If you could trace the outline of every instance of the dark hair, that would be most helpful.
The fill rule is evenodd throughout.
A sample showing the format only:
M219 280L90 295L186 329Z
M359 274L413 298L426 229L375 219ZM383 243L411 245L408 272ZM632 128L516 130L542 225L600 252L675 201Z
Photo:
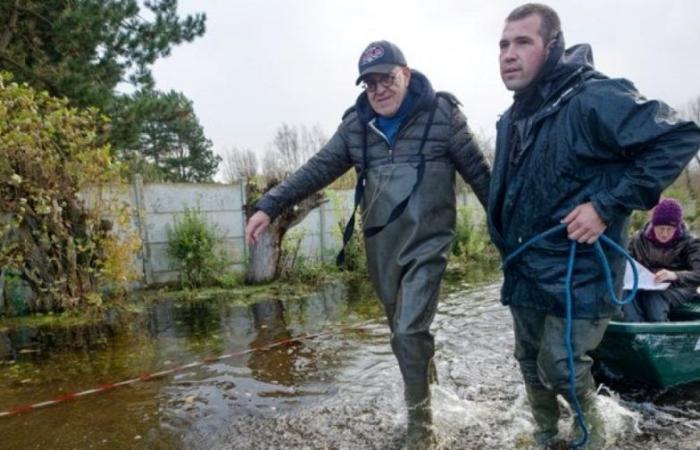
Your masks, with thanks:
M536 14L540 16L542 21L539 33L545 43L547 43L556 37L561 31L561 23L558 14L550 7L542 4L534 3L527 3L516 8L507 16L506 21L510 22L523 19L532 15Z

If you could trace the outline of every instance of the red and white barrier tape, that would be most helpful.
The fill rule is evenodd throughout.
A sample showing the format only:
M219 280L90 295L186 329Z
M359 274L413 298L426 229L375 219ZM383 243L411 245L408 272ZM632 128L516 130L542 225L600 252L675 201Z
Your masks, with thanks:
M264 351L280 346L287 345L296 342L340 334L341 330L331 332L308 334L294 338L286 339L272 343L268 345L244 350L213 357L207 357L200 361L196 361L188 364L177 366L154 373L145 373L135 378L113 383L102 384L94 388L79 392L62 394L51 400L32 404L24 404L14 405L10 407L5 411L0 411L0 418L13 416L32 411L44 407L63 403L77 399L81 397L113 390L117 388L144 381L148 381L159 378L188 369L255 352ZM366 322L362 324L350 327L342 327L345 329L355 329L365 325L370 322Z

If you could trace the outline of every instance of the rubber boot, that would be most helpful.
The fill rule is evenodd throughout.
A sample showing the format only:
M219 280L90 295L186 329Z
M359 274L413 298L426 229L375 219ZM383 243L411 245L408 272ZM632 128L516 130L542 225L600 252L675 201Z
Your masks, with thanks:
M580 449L589 450L601 450L605 448L606 441L604 421L597 404L597 396L594 390L589 390L579 396L579 403L584 416L584 421L586 425L588 433L588 438L586 444ZM574 429L572 434L576 442L580 439L581 431L575 419L573 425Z
M432 426L432 419L431 402L429 385L425 383L419 384L407 384L405 387L405 398L407 409L407 430L405 444L406 450L428 450L434 448L436 442Z
M534 437L537 449L553 449L559 447L562 441L556 438L558 431L558 422L560 414L556 393L541 386L526 385L527 396L535 422L536 428L534 433Z

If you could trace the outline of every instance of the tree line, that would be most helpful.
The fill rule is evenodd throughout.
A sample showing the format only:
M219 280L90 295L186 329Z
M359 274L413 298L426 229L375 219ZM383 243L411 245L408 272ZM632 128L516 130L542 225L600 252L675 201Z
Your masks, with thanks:
M53 97L66 98L71 106L82 108L95 108L110 120L109 125L102 130L104 141L110 144L112 158L121 163L123 175L142 174L148 181L210 181L216 172L220 159L213 151L211 141L206 138L190 101L183 93L174 91L164 92L156 89L151 69L156 60L169 55L174 46L192 41L205 33L206 14L196 14L180 17L177 13L177 0L151 0L144 2L131 0L4 0L0 7L0 71L9 72L15 81L25 83L38 91L46 91ZM118 88L128 86L133 93L123 93Z

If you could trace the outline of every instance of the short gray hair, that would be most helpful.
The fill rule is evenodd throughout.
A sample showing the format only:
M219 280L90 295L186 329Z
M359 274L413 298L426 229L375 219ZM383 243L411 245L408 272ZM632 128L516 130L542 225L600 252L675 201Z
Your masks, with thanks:
M542 21L539 33L546 44L556 37L561 31L561 23L558 14L550 7L542 4L534 3L527 3L516 8L507 16L506 21L509 22L520 20L535 14L540 16Z

